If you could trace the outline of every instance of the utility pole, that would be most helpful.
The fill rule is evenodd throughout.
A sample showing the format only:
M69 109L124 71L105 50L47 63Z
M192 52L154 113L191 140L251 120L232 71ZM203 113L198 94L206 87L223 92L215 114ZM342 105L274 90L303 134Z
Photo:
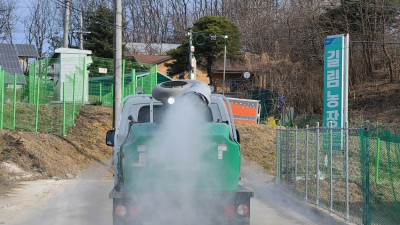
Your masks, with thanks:
M122 97L121 91L122 87L121 86L122 80L121 82L122 74L122 0L115 0L114 13L114 88L113 121L113 128L115 128L117 123L118 123L117 118L118 111L121 103L121 95Z
M226 42L224 45L224 56L223 71L223 76L222 91L222 95L224 95L225 91L225 78L226 62Z
M65 0L65 6L64 23L64 29L63 46L64 48L68 48L68 41L69 25L69 0Z
M83 34L86 33L90 33L92 32L83 31L83 21L82 12L81 10L80 17L80 30L72 31L75 33L80 33L80 49L83 50Z
M189 64L190 62L189 79L192 80L196 80L196 60L193 54L194 50L194 46L192 45L193 39L193 35L192 30L189 30L188 34L189 38Z
M225 91L225 78L226 62L226 39L229 37L224 35L223 38L224 36L224 55L223 70L223 76L222 91L222 95L224 95Z

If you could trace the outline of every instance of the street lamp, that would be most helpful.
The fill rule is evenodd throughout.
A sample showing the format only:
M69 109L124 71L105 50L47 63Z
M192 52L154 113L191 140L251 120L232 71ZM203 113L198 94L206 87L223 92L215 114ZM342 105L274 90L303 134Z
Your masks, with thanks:
M220 35L218 36L224 38L224 56L223 71L222 91L222 95L224 95L225 89L225 78L226 62L226 39L229 37L226 35ZM219 42L216 42L217 45L222 45L217 43Z

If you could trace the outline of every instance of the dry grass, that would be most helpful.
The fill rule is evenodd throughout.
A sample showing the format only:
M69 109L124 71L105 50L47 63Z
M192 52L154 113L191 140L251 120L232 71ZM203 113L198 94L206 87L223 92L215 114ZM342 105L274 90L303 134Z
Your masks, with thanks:
M270 173L274 174L276 169L276 140L275 131L276 127L267 125L259 124L235 123L236 127L240 133L241 142L242 156L243 156L261 166L265 169Z
M24 170L32 174L37 178L48 178L54 176L62 178L66 178L66 174L76 175L95 162L102 165L110 164L108 160L112 153L112 148L105 145L105 135L107 130L112 128L112 107L92 106L87 105L82 108L81 113L76 119L76 125L71 128L66 136L56 133L51 133L44 131L35 132L18 129L14 131L6 129L0 131L0 163L4 161L10 161L14 163ZM1 181L0 188L12 186L11 180L7 179L8 175L0 170Z

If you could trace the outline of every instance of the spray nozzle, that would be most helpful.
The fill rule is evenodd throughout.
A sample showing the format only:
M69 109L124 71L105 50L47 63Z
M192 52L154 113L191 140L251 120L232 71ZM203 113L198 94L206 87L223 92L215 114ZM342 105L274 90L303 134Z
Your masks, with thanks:
M131 114L128 118L128 119L131 123L135 123L136 122Z
M130 130L132 125L136 122L131 114L130 116L128 116L129 123L128 130L129 132Z

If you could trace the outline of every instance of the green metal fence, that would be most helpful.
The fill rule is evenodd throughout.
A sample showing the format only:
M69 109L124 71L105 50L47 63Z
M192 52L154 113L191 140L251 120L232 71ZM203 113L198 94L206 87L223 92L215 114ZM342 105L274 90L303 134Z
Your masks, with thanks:
M276 160L277 164L276 173L276 180L279 186L306 200L313 203L357 224L371 224L396 225L400 224L400 205L399 201L400 191L400 136L396 133L391 133L387 128L379 127L369 130L369 123L361 128L348 128L347 122L345 128L333 128L319 127L318 123L316 127L308 127L304 129L284 127L277 127L276 134L277 151ZM338 138L341 149L335 149L335 141ZM341 131L335 138L335 131Z
M363 209L363 224L378 224L389 225L400 224L400 204L399 200L400 194L400 137L397 132L393 134L388 130L382 127L378 127L370 130L360 130L361 134L362 157L361 161L362 165L361 167L363 176L362 183L362 187L364 200Z
M131 94L150 94L152 89L157 83L170 80L157 72L157 66L128 61L123 60L122 83L122 98L123 98ZM94 64L90 65L91 71L95 71L95 74L90 74L89 83L89 101L98 103L104 105L112 105L113 101L113 93L114 89L113 84L113 69L109 70L109 66L112 65L112 58L110 62L101 58L92 57ZM137 93L135 89L139 86L142 88L143 92ZM100 67L102 68L103 74L98 73Z
M33 62L29 67L27 75L15 74L10 74L0 68L0 129L6 128L10 129L21 128L34 131L43 130L61 133L65 135L69 128L75 123L75 119L84 103L92 102L107 105L112 105L113 101L113 59L107 59L95 57L89 57L80 56L72 58L47 58ZM123 60L122 81L122 97L132 94L136 94L136 87L141 86L143 90L142 94L147 94L151 93L151 89L159 82L168 80L168 78L158 73L156 65L144 64Z

